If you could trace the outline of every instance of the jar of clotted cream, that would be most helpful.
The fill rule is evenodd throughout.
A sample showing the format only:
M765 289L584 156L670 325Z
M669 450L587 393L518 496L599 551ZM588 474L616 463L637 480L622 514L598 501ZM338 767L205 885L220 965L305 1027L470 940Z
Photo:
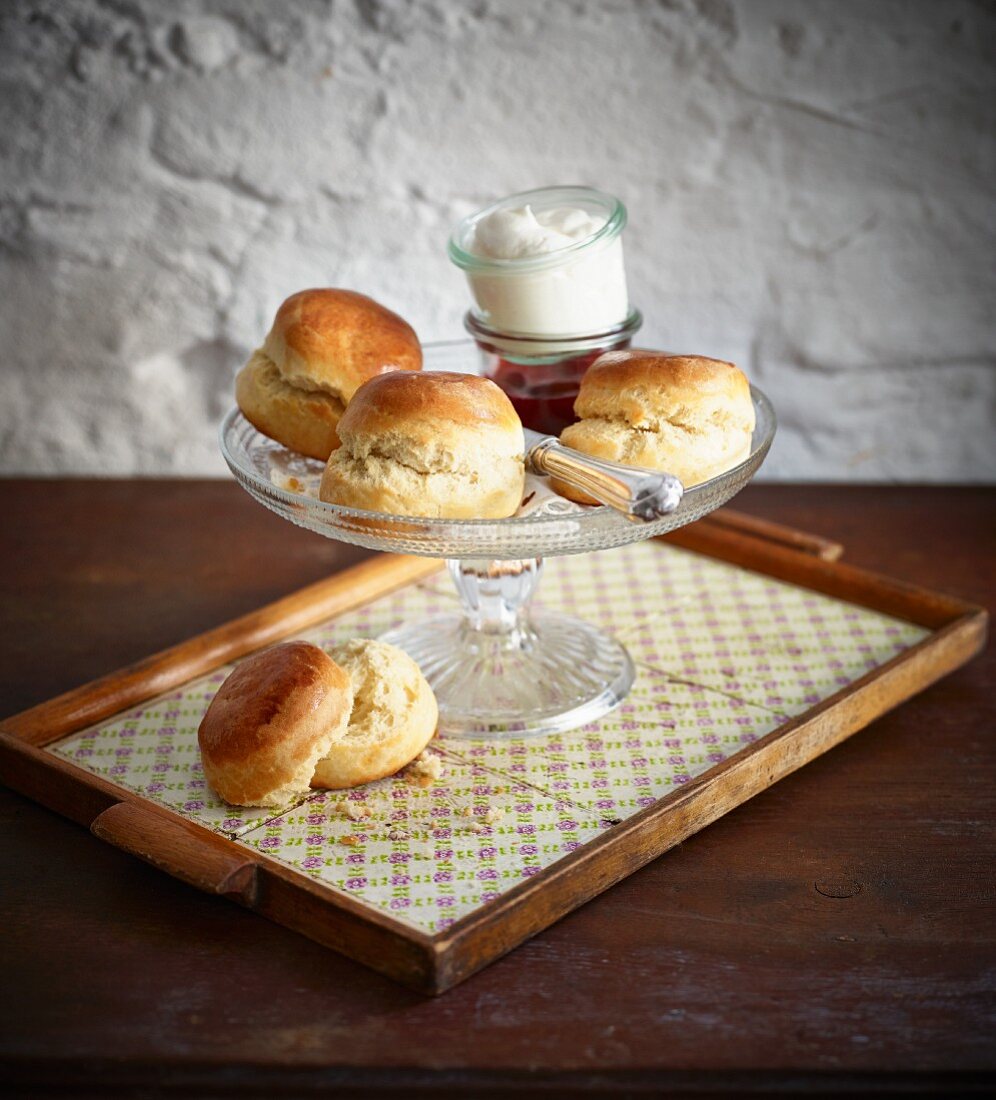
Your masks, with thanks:
M464 319L481 352L483 372L507 392L526 427L555 434L574 420L573 405L581 379L590 364L604 351L628 346L643 318L628 302L621 236L627 212L619 199L588 187L551 187L510 196L460 221L449 240L449 258L466 273L475 304Z

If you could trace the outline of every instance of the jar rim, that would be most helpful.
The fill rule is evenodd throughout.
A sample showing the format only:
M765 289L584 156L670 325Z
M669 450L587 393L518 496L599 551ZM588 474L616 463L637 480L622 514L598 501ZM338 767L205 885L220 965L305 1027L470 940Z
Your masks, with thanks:
M505 197L461 219L451 233L447 246L448 256L455 265L468 272L484 272L497 275L509 275L546 269L560 265L580 252L611 241L620 234L627 221L626 207L618 198L600 190L580 185L558 185L516 193ZM583 201L602 208L607 217L606 222L591 235L565 246L540 255L510 259L501 259L481 256L467 250L464 245L469 232L484 218L501 209L516 205L534 204L542 200L548 203Z
M480 346L494 350L509 350L513 348L527 355L531 348L542 348L542 355L555 354L558 348L565 352L571 352L595 349L605 344L618 343L632 338L642 325L643 317L638 309L631 306L626 318L618 324L592 332L547 335L536 333L525 333L506 331L491 327L488 323L471 310L464 315L464 327Z

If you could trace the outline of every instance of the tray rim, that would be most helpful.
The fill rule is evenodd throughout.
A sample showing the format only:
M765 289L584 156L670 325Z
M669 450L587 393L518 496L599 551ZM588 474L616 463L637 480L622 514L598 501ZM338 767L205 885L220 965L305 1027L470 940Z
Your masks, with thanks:
M720 763L438 933L429 934L313 879L239 840L228 838L138 793L126 790L47 751L48 745L209 672L231 660L435 574L443 563L419 557L379 555L131 665L0 721L0 779L16 790L87 827L97 836L208 892L222 895L373 968L424 994L441 994L699 830L822 753L970 659L986 644L987 610L965 601L836 561L835 555L809 551L705 518L659 540L853 604L904 619L931 631L927 637ZM139 842L122 827L129 824L145 837ZM235 882L234 872L248 863L252 867Z

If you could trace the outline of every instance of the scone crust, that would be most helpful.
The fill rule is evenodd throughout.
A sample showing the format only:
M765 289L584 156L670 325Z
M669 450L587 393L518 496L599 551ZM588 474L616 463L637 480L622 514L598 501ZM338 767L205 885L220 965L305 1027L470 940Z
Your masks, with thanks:
M715 409L727 411L734 419L753 422L753 411L748 380L742 371L731 362L695 355L669 354L639 349L606 352L594 362L583 377L574 409L578 418L603 417L623 420L635 427L654 426L662 420L686 422L702 431L704 422Z
M290 296L280 307L262 348L287 382L305 389L317 389L334 395L347 405L357 389L370 378L393 371L420 371L422 364L421 346L412 327L399 316L368 297L353 291L330 288L313 288Z
M560 439L567 446L605 460L669 472L678 477L686 487L701 483L735 466L748 457L755 420L748 378L732 363L701 356L665 354L634 349L603 354L589 369L582 381L574 411L582 419L562 431ZM595 503L571 487L555 481L556 491L582 503Z
M400 515L448 518L503 518L514 514L521 502L524 484L524 437L518 416L504 392L491 381L471 375L424 371L419 374L390 374L373 379L358 390L338 426L341 447L329 458L319 491L321 500L354 508Z
M344 789L354 787L394 774L420 754L434 735L438 720L438 708L433 692L418 666L405 652L384 642L367 639L356 639L332 650L333 659L350 674L354 695L354 710L346 733L316 765L311 783L314 788Z
M483 434L499 453L511 455L521 448L521 422L509 398L494 382L482 377L454 372L424 371L418 374L396 374L377 378L364 387L361 400L354 403L343 429L346 437L375 436L403 426L406 437L417 443L432 444L438 440L459 444L469 432Z
M281 644L242 660L220 687L199 725L198 738L205 778L223 799L236 805L276 806L307 792L316 762L345 734L353 702L350 676L321 649L304 641Z

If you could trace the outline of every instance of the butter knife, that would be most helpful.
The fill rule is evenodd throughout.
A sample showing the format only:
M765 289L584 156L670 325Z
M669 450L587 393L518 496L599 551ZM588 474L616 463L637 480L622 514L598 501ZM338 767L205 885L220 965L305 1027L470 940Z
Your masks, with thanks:
M598 459L565 446L555 437L524 429L526 451L525 460L526 469L538 474L550 475L633 519L648 521L660 518L674 511L680 503L684 489L679 479L670 474L639 467L633 467Z

